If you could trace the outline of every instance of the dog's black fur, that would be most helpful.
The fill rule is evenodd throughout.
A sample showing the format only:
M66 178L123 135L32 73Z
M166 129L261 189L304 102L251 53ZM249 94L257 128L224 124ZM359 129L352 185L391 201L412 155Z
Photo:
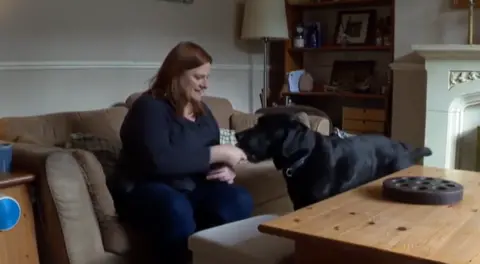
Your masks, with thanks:
M402 143L380 135L360 135L343 139L336 136L325 136L310 129L293 116L286 114L272 114L261 116L254 127L237 133L238 147L245 151L249 160L253 162L257 162L272 158L276 168L282 170L287 186L289 195L295 210L299 209L340 193L414 165L419 159L432 154L430 149L426 147L413 149Z

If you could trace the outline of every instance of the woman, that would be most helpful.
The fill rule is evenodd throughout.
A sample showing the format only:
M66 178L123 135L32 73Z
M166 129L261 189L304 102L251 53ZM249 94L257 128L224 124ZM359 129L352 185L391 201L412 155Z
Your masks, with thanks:
M120 133L123 147L117 167L116 177L109 184L119 216L130 225L143 231L150 239L161 263L179 264L188 261L187 239L195 231L250 217L253 207L252 198L246 190L233 184L235 174L231 168L246 159L244 152L233 145L219 145L219 128L210 110L201 100L208 85L208 79L211 68L212 58L203 48L191 42L182 42L172 49L165 59L147 92L136 99L125 118Z

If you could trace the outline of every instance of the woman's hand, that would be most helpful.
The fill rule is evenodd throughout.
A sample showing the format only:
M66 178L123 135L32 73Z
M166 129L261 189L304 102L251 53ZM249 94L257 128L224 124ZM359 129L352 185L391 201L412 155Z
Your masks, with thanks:
M216 180L226 182L229 184L233 184L234 180L236 176L235 172L228 166L223 166L218 168L211 170L208 174L206 178L208 180Z
M233 167L240 163L240 162L248 160L247 159L246 154L239 148L233 145L227 144L223 144L225 145L217 145L212 147L211 150L211 163L226 163L228 166Z
M227 145L222 145L226 147L227 158L226 163L232 168L238 164L247 160L247 157L243 150L233 145L225 144Z

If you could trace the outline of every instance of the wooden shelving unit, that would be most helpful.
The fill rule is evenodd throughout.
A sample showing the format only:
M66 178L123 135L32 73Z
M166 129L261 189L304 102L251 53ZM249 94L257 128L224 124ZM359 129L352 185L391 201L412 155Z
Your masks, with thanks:
M308 9L315 8L340 8L338 7L344 8L349 7L368 6L372 7L373 6L387 6L391 4L391 0L340 0L338 1L329 1L313 2L309 2L294 4L289 4L287 1L287 8L291 7L296 8L310 8ZM461 1L463 0L456 0Z
M285 92L281 94L284 96L301 96L316 97L320 97L322 96L327 97L335 96L349 98L360 98L377 99L388 100L387 96L378 94L365 94L361 93L343 92Z
M318 48L292 48L288 50L291 52L337 52L358 51L371 51L388 52L392 52L393 48L392 46L370 46L360 45L356 46L350 45L352 46L325 46Z
M467 9L469 6L469 0L448 0L453 2L451 2L451 7L455 9ZM480 2L478 1L476 1L475 4L475 8L479 8L480 6Z
M389 135L390 125L391 86L387 94L373 94L346 92L331 92L319 91L316 86L313 92L305 92L291 93L285 91L285 77L288 72L301 69L309 70L304 63L307 59L311 60L320 56L338 56L340 61L350 53L355 58L357 53L372 54L372 57L384 56L388 62L393 61L394 41L394 27L391 34L390 45L377 45L369 43L361 45L356 44L340 45L333 44L333 36L328 36L320 46L315 48L295 48L292 43L296 25L305 21L307 16L311 22L313 16L318 15L320 11L326 17L336 17L338 13L343 11L380 9L387 10L390 17L392 26L394 25L394 12L395 0L322 0L318 2L285 0L288 27L291 37L288 41L280 42L272 42L270 52L270 96L269 103L284 104L289 101L300 104L307 104L321 109L334 119L334 125L341 127L340 123L342 109L336 106L343 104L360 109L372 108L385 110L385 134ZM337 107L334 114L321 107L329 103ZM326 61L319 61L319 65L325 66Z

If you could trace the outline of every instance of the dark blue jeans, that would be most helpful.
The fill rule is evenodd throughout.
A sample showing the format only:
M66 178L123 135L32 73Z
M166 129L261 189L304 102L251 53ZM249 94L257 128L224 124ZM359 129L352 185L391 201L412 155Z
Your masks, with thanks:
M117 210L121 218L134 228L142 231L153 247L158 258L158 263L179 264L186 263L190 257L187 243L188 237L196 231L251 217L253 206L252 196L242 187L215 181L203 181L198 184L195 190L189 193L182 193L165 184L158 182L152 182L139 184L121 199L121 203L116 203Z

